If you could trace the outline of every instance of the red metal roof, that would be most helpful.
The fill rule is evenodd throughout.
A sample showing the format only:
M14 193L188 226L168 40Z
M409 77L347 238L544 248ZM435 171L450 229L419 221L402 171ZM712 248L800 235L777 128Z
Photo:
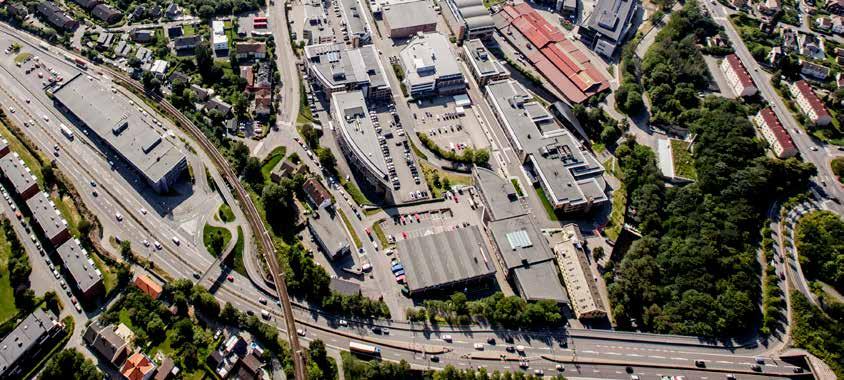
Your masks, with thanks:
M500 29L513 27L527 39L532 46L528 46L526 52L522 46L517 46L548 81L569 100L576 103L580 103L591 96L609 88L608 81L604 75L591 61L585 53L540 15L527 3L507 6L498 16L502 19Z
M766 125L772 132L779 143L782 147L784 152L792 149L796 149L792 139L778 119L772 108L768 107L760 111L763 120Z
M731 54L726 56L726 60L731 68L736 74L741 83L745 87L754 86L753 80L750 76L745 67L736 54Z
M826 117L830 116L826 108L822 102L817 96L814 92L809 84L805 80L801 80L795 83L798 90L807 101L814 111L818 118Z

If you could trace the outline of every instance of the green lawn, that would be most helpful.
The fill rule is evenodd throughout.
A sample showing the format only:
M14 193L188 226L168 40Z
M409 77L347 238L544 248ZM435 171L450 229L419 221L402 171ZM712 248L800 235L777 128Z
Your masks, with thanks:
M18 153L20 157L29 168L33 175L37 176L37 181L40 187L43 187L43 183L41 171L41 161L31 154L25 146L12 132L5 124L0 123L0 133L8 142L11 150Z
M389 245L386 235L381 227L381 223L384 222L384 219L380 219L372 225L372 231L376 236L379 241L380 245L385 248Z
M244 243L245 245L243 230L241 226L238 226L237 233L238 235L236 243L233 249L234 250L233 255L234 255L233 259L234 261L233 266L235 271L245 276L248 276L243 262L243 255Z
M270 174L275 166L283 159L286 153L286 147L280 146L273 149L264 161L264 162L261 168L261 171L265 181L270 181Z
M603 230L604 234L611 240L616 240L620 234L624 221L624 212L626 208L626 195L623 188L618 189L613 191L612 198L612 210L607 223Z
M68 196L64 196L60 198L52 195L51 198L62 215L68 222L68 227L72 236L79 237L77 226L82 217L72 199Z
M359 248L363 245L357 233L354 229L349 219L342 210L339 209L337 210L352 238L356 248Z
M193 36L196 32L194 27L193 24L184 24L182 28L183 28L183 35L186 36Z
M515 178L511 178L511 182L515 190L518 197L523 197L524 195L523 191L520 185L519 184L519 180Z
M534 186L536 192L543 205L543 209L544 208L549 219L553 221L558 221L559 219L552 205L545 194L543 189L539 186Z
M689 143L681 140L671 139L672 156L675 172L675 176L691 179L697 179L696 172L694 166L694 161L691 152L688 151Z
M206 247L211 254L215 256L219 256L222 252L216 252L211 245L211 239L213 235L218 234L222 235L223 239L223 250L232 238L231 233L227 228L217 227L206 224L203 231L203 240Z
M307 96L303 82L300 79L300 104L299 113L297 117L297 124L315 123L315 121L307 100Z
M24 61L32 56L32 54L28 52L24 52L19 54L14 58L15 63L23 63Z
M423 162L420 162L423 174L430 190L433 198L438 198L442 197L444 192L448 190L444 185L445 180L447 178L450 186L459 185L470 185L472 180L470 176L455 174L443 171ZM434 180L434 173L437 173L440 179L438 187Z
M341 184L358 206L370 205L374 205L375 203L368 199L360 189L356 185L353 181L348 181L343 178L340 179Z
M106 294L108 294L117 287L117 282L118 282L116 274L112 271L110 267L106 265L100 257L95 253L90 255L96 266L101 272L103 276L103 283L105 288Z
M11 254L9 244L8 244L4 234L0 233L0 325L16 315L18 311L15 305L14 292L11 286L8 265L8 260Z
M229 205L225 203L223 203L219 208L218 213L218 217L222 222L227 223L233 221L234 221L235 217L233 212Z

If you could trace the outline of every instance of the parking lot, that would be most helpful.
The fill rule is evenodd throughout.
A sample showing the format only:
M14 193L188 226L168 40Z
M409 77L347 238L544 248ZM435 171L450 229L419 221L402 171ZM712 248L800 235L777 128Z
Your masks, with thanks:
M381 148L387 164L391 183L393 187L393 192L396 203L403 203L429 199L430 194L421 169L413 153L407 138L406 132L398 118L393 104L371 106L370 115L373 119L373 124L376 129L381 129L381 135L384 139Z
M433 99L410 104L410 108L415 118L415 130L427 136L443 149L452 151L459 155L468 147L475 149L489 148L489 143L477 118L470 105L459 106L453 97L438 97Z

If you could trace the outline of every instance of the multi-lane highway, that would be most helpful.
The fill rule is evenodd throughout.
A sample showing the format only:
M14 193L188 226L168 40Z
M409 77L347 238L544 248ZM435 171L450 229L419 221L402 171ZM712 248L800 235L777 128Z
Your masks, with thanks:
M436 368L449 364L462 368L483 366L492 369L517 370L520 356L529 361L528 371L543 369L547 375L555 370L558 363L568 376L574 371L585 377L628 378L626 366L631 366L634 373L645 375L685 375L695 378L719 378L725 370L747 378L765 378L792 376L795 368L773 358L765 357L761 374L755 374L750 368L764 348L733 348L701 342L694 338L576 329L528 332L449 328L435 329L431 327L379 321L374 322L391 328L390 335L373 334L370 323L353 323L348 327L338 327L338 318L321 316L313 311L292 306L282 314L281 308L261 305L256 300L264 294L246 279L238 276L231 284L220 275L222 269L212 267L203 284L215 288L215 294L222 302L230 302L242 310L257 311L269 307L275 320L283 315L290 316L278 327L296 340L294 321L306 331L304 341L316 338L323 339L333 350L346 350L350 340L371 342L382 347L384 360L406 360L416 366ZM194 259L184 260L185 250L164 249L155 253L164 269L175 277L190 277L198 268L196 262L211 263L211 259L200 254ZM120 206L135 190L124 185L120 194L96 197L89 195L82 198L101 219L108 219L117 208L130 213L137 205ZM99 167L108 172L102 158L74 164L75 160L60 160L60 168L69 172L78 188L88 183L91 175L85 176L85 169ZM159 226L150 226L139 217L126 219L123 223L132 222L131 227L161 236L161 243L166 245L167 233L179 231L158 232ZM51 109L50 103L26 105L17 105L34 116ZM524 355L510 353L505 349L504 336L513 336L513 345L524 345ZM39 140L38 144L46 151L59 142L53 132L50 139ZM14 88L14 73L0 72L0 78ZM72 152L84 143L81 138L78 143L60 145L60 150ZM3 28L3 32L37 43L33 37ZM182 128L189 127L178 113L168 109L180 122ZM694 360L705 360L706 369L696 369ZM216 148L202 144L208 154L215 157ZM7 96L10 101L25 95L10 92ZM259 242L265 236L262 229L255 229ZM225 172L228 163L214 160ZM475 349L474 343L485 344L483 350ZM451 343L443 339L445 334L453 336ZM496 339L496 345L485 343L489 339ZM120 74L101 67L115 77ZM39 133L28 132L37 141ZM277 266L271 266L274 275L278 274ZM431 356L440 359L434 363ZM191 132L192 137L202 139Z

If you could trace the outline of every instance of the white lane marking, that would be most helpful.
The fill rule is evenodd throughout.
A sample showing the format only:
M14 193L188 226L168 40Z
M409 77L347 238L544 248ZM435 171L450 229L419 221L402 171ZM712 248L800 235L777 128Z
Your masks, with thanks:
M665 357L663 356L658 356L654 355L652 356L648 356L649 358L660 359L665 359Z
M685 358L675 357L670 358L673 360L677 360L686 361L690 359Z
M622 354L614 352L607 352L604 354L610 355L614 355L618 356L622 355Z
M642 355L638 354L626 354L626 356L637 357L642 357Z

